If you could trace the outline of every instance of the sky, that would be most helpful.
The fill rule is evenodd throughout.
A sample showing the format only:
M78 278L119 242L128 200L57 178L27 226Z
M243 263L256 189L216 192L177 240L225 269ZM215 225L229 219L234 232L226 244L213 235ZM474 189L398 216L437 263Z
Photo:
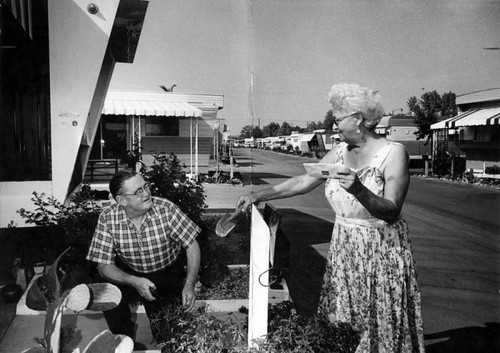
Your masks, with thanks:
M305 127L308 121L322 121L329 109L328 92L334 83L354 83L378 90L382 95L386 113L402 108L406 113L408 98L435 90L440 94L450 91L458 95L500 86L500 51L483 49L500 46L500 0L217 0L150 0L134 63L117 65L110 85L110 90L141 90L162 92L160 85L176 85L174 93L224 94L224 107L217 116L224 119L232 135L238 135L244 125L264 126L272 122L283 123Z

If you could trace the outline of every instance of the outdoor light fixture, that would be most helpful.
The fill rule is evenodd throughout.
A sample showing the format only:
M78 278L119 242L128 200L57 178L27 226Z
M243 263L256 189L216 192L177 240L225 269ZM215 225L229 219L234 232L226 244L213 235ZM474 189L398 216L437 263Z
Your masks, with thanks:
M88 4L87 9L90 14L94 14L98 13L99 9L97 5L93 3L89 3L91 4Z

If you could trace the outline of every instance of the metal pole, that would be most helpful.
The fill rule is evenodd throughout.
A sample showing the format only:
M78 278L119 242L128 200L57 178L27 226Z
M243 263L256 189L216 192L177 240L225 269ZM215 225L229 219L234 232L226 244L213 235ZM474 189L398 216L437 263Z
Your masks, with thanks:
M195 136L196 134L195 147L195 167L196 181L198 181L198 176L199 172L198 167L199 160L198 141L198 133L199 123L199 119L200 118L196 117Z
M131 122L131 126L130 143L130 150L133 151L135 140L135 116L133 115L130 116Z
M217 172L219 172L219 137L218 128L216 131L216 158Z
M102 161L103 157L103 134L102 129L103 119L101 119L100 126L100 158Z
M141 116L138 116L138 142L139 152L140 154L141 142Z
M193 175L193 120L191 116L190 118L190 170L191 178Z

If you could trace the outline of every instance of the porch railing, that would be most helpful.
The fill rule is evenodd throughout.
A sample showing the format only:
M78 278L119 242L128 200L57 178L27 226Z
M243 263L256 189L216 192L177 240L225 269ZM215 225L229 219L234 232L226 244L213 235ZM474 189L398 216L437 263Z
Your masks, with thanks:
M118 171L119 163L119 159L98 159L92 160L91 158L88 163L85 175L85 181L90 182L109 181Z

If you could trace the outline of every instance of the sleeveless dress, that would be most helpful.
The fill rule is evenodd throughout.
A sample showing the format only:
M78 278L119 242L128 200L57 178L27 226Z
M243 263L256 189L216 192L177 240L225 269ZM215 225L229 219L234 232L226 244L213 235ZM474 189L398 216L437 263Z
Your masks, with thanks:
M337 179L328 179L325 188L325 194L336 215L335 221L318 309L319 314L326 315L331 322L348 322L361 334L361 340L356 352L384 353L401 352L425 352L420 292L417 280L407 224L401 217L391 224L373 217L353 196L340 187ZM356 170L357 175L364 186L380 197L384 195L384 177L381 167L393 147L398 143L390 142L383 147L366 167ZM343 165L347 144L343 143L338 146L334 163Z

